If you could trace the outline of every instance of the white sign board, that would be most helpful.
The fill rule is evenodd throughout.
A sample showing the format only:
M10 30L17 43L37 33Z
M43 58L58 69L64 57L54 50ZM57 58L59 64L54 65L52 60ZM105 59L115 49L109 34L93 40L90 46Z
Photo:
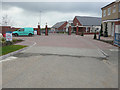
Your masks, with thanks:
M12 33L6 33L6 41L12 41Z
M116 25L115 28L115 33L120 33L120 25Z
M37 35L37 31L35 29L34 34L35 35Z

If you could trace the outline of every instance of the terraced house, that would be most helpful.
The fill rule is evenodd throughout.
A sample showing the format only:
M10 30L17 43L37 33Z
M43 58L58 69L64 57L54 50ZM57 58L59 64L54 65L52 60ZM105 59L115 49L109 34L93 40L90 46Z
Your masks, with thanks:
M107 27L109 37L110 36L114 36L116 31L117 32L118 32L120 28L120 0L117 0L107 5L102 8L102 17L103 31L105 31L105 27Z

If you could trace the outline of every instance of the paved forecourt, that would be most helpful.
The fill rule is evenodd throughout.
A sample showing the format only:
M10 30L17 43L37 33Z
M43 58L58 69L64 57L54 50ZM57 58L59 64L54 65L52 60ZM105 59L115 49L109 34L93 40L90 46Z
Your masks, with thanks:
M2 70L3 74L3 80L2 84L4 88L114 88L118 87L118 75L117 68L107 63L105 55L101 52L101 48L104 49L114 49L115 47L108 44L95 41L92 40L84 37L73 35L69 36L65 34L50 34L49 36L45 36L23 37L16 37L19 38L24 39L25 41L18 44L30 45L30 48L6 59L2 62L3 66ZM103 44L106 47L102 48ZM11 60L9 59L12 58Z

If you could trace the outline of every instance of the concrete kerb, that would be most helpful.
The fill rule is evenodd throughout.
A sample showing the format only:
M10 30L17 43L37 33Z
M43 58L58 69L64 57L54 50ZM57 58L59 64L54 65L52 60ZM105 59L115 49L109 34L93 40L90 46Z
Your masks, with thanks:
M98 47L98 51L100 51L106 58L110 56L107 54L95 44L94 44L97 49ZM92 44L91 41L90 43Z
M33 45L32 45L19 50L12 52L2 56L0 56L0 60L2 60L8 57L16 54L29 48L37 44L36 43L35 41Z

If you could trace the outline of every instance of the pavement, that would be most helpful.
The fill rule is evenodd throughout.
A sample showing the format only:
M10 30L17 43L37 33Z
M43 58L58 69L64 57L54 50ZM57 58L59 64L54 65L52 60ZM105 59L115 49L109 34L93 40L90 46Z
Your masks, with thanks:
M118 57L117 59L118 52L118 48L109 44L102 42L94 40L91 38L87 36L81 37L83 36L79 36L73 35L69 36L65 34L51 34L48 36L43 36L45 35L40 36L28 37L16 37L18 38L26 40L25 41L17 44L22 45L27 45L31 46L27 49L19 53L2 60L2 87L5 88L117 88L118 86ZM105 55L106 54L110 57L106 57Z

